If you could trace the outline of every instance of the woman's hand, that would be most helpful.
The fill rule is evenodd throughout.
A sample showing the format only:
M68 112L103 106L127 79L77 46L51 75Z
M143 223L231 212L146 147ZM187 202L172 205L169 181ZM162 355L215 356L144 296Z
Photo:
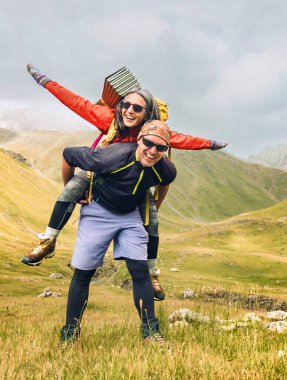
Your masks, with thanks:
M27 63L27 69L28 71L37 83L42 86L45 87L46 84L51 81L46 75L41 73L38 69L32 66L33 65L29 63L28 65Z

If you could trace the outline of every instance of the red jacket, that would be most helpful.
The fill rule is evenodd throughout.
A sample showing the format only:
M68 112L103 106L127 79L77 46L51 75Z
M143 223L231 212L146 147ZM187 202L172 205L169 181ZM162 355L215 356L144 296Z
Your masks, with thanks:
M111 123L114 117L115 109L112 109L107 106L97 105L90 102L90 101L83 98L68 90L56 82L50 81L44 87L53 94L60 101L74 112L98 128L102 133L107 134ZM210 140L178 133L172 131L170 142L170 146L177 149L193 150L210 149L211 145ZM125 137L117 138L112 142L136 142L140 127L129 128L129 134Z

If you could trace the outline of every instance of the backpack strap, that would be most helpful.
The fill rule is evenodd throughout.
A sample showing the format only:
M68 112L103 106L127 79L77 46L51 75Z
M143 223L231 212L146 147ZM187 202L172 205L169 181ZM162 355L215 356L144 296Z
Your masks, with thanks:
M149 190L146 191L145 204L145 219L144 226L148 226L149 224L149 213L150 203L150 199Z

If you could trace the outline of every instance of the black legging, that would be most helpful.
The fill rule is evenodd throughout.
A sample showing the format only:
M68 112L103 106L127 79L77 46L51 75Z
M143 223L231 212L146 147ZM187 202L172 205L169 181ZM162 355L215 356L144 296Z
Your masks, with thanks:
M153 289L150 278L147 263L146 261L138 260L125 259L127 267L132 278L133 284L133 288L134 302L140 317L144 324L150 324L155 321L154 306ZM70 285L68 297L66 316L66 325L75 326L79 324L84 311L87 304L89 292L89 285L95 270L85 270L75 269L75 271ZM140 300L142 300L142 310L140 306Z

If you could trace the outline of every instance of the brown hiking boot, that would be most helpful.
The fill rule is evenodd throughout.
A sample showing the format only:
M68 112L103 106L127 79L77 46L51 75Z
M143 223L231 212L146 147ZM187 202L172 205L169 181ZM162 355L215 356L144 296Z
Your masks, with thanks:
M166 339L162 336L160 332L158 320L155 320L155 321L149 324L150 323L143 323L142 328L142 332L145 344L151 344L156 343L162 345L166 344Z
M162 345L168 344L165 338L159 333L154 333L154 334L149 336L145 338L144 337L144 342L149 345L155 343Z
M165 293L162 287L159 282L159 278L158 274L160 273L160 270L158 269L154 272L155 273L150 275L152 284L154 291L154 300L159 301L163 301L165 298Z
M55 254L56 237L52 237L44 239L39 239L39 241L36 246L32 249L33 250L21 259L22 263L32 266L37 266L41 264L41 263L44 258L50 258L54 256Z

